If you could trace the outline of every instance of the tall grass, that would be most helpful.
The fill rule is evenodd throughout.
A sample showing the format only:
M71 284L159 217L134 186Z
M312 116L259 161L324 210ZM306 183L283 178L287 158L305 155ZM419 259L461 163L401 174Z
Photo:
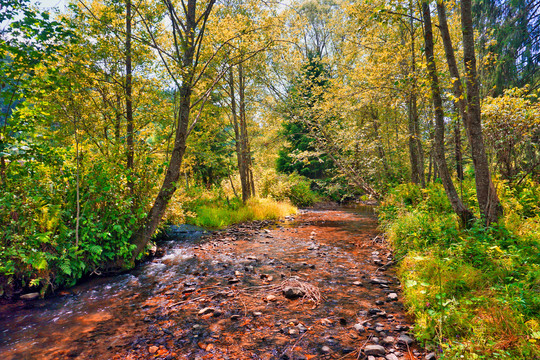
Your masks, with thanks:
M249 200L245 205L237 201L232 201L228 203L219 202L199 205L194 208L192 212L193 216L187 218L187 222L199 226L207 228L216 229L223 228L232 224L258 220L274 220L296 213L297 209L289 203L284 201L280 202L271 199L259 198L254 198Z

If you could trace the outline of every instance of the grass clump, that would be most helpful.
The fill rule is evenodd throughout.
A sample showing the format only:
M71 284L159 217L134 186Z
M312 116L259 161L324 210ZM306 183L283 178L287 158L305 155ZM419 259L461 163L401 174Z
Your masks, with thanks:
M296 213L297 209L289 203L284 201L276 201L272 199L264 198L252 198L244 204L238 199L230 200L215 199L215 201L192 205L191 215L186 218L187 222L191 224L207 228L216 229L223 228L233 224L257 220L274 220Z
M409 183L395 188L382 203L379 209L380 224L386 232L400 262L398 272L402 282L406 305L416 319L415 332L418 339L438 351L440 359L523 359L540 358L540 212L536 200L540 194L540 185L529 181L520 188L512 188L506 183L497 183L505 209L505 214L498 224L486 228L480 221L468 229L461 229L440 184L431 184L425 190ZM469 185L465 183L464 194L472 193Z

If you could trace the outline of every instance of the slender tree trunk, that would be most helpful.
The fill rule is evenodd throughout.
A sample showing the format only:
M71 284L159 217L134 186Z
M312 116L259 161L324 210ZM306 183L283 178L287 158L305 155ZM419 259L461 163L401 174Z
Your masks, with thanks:
M229 85L231 100L231 105L232 121L235 134L235 144L237 156L237 162L239 171L241 186L242 195L242 199L245 203L249 197L249 194L247 194L247 189L249 189L249 184L247 183L246 168L245 159L243 149L243 143L241 133L241 128L242 114L239 115L237 110L236 95L235 77L233 68L231 68L229 75Z
M6 188L7 186L6 166L5 158L4 156L0 156L0 180L3 187Z
M435 134L434 155L445 191L452 205L453 209L458 215L465 226L474 217L470 210L465 207L455 188L446 162L444 140L444 114L443 107L434 55L433 35L430 10L428 1L422 1L422 11L424 23L425 50L428 75L430 80L431 86L432 98L435 116Z
M423 188L425 185L425 180L423 158L423 153L420 136L419 127L419 120L417 104L417 100L416 57L416 49L413 19L413 3L410 1L410 20L411 54L410 74L412 78L412 82L409 96L408 107L409 116L408 117L409 141L409 153L411 164L411 179L413 183L420 184Z
M479 206L487 224L496 222L502 213L502 208L490 176L489 164L485 150L482 131L479 87L477 75L471 5L471 0L461 0L461 18L463 38L465 73L467 88L467 95L465 99L448 27L444 2L440 0L437 4L441 34L443 41L450 74L453 79L453 91L458 103L458 107L461 114L467 131L475 172L476 189Z
M117 93L116 98L115 120L114 129L115 139L117 144L119 144L121 135L121 120L122 116L121 111L121 98L119 93Z
M377 111L374 107L371 107L370 110L373 122L374 135L376 139L376 147L383 166L384 177L388 179L390 173L388 163L384 149L381 136L380 137L379 124L379 119Z
M252 184L250 175L251 169L251 158L248 133L245 101L245 78L242 64L238 64L238 74L239 82L238 86L239 90L239 102L240 112L239 116L240 124L240 133L241 155L243 164L243 168L241 172L241 177L245 177L242 183L242 197L244 202L245 202L254 195L254 185Z
M463 163L462 146L461 133L459 117L457 117L454 123L454 136L455 154L456 168L457 178L461 181L465 180L464 179Z
M131 0L126 0L126 40L125 44L126 70L126 78L125 89L126 97L125 101L126 105L126 116L127 126L126 133L127 137L126 141L127 149L127 157L126 165L128 172L128 179L127 184L130 191L133 195L134 185L133 179L134 157L134 130L133 121L132 98L132 50L131 46L132 28L132 23Z
M199 41L202 41L205 22L200 28L198 33L196 33L197 22L196 7L197 0L188 0L184 8L186 19L183 25L185 29L183 34L184 40L177 50L182 52L182 65L184 69L180 84L179 93L178 125L176 129L176 134L169 164L161 187L152 207L149 212L143 225L132 237L132 242L135 246L132 255L132 262L140 254L156 230L161 220L169 202L176 190L178 181L180 177L180 169L182 161L186 148L186 143L188 132L193 85L196 68L195 53ZM209 15L214 3L212 0L206 6L206 13ZM175 14L171 14L171 18L177 18ZM169 12L173 11L170 7Z

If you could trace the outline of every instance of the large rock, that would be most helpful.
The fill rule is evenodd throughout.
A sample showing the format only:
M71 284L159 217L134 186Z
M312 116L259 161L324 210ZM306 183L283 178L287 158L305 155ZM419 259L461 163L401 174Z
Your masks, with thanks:
M386 352L385 348L383 346L377 345L367 345L364 350L365 354L368 356L372 355L373 356L384 356Z
M286 298L293 299L299 298L304 296L305 295L305 291L302 289L298 287L296 287L288 286L283 289L283 293Z

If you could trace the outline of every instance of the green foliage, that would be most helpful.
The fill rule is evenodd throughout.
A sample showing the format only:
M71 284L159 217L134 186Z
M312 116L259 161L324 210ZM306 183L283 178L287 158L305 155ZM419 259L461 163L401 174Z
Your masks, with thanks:
M429 343L443 351L442 359L466 358L471 359L528 359L540 356L536 333L540 317L540 241L537 235L540 230L540 213L531 200L540 190L540 184L529 182L525 187L512 189L504 183L498 184L505 209L512 208L499 223L487 228L479 221L469 229L461 229L440 185L431 185L425 190L410 184L401 185L393 190L378 208L381 223L400 261L399 274L404 288L405 302L416 318L415 332L418 338ZM468 193L472 189L466 188L463 192ZM522 208L521 200L527 205ZM473 185L465 182L468 187Z
M80 278L93 272L106 271L120 260L130 258L132 246L129 242L133 230L144 217L148 200L139 201L134 208L133 198L126 191L126 177L124 169L97 159L83 173L81 184L81 206L79 236L79 247L75 246L76 216L76 201L74 167L68 161L64 161L56 168L34 161L23 161L10 164L8 178L10 186L0 195L0 226L3 230L0 236L0 292L8 292L15 287L35 287L44 292L50 287L67 286L73 285Z
M262 182L261 193L263 197L269 197L278 201L289 201L294 205L300 207L308 207L319 201L320 197L316 192L311 189L311 181L302 176L295 173L289 175L285 175L272 173L268 173Z

